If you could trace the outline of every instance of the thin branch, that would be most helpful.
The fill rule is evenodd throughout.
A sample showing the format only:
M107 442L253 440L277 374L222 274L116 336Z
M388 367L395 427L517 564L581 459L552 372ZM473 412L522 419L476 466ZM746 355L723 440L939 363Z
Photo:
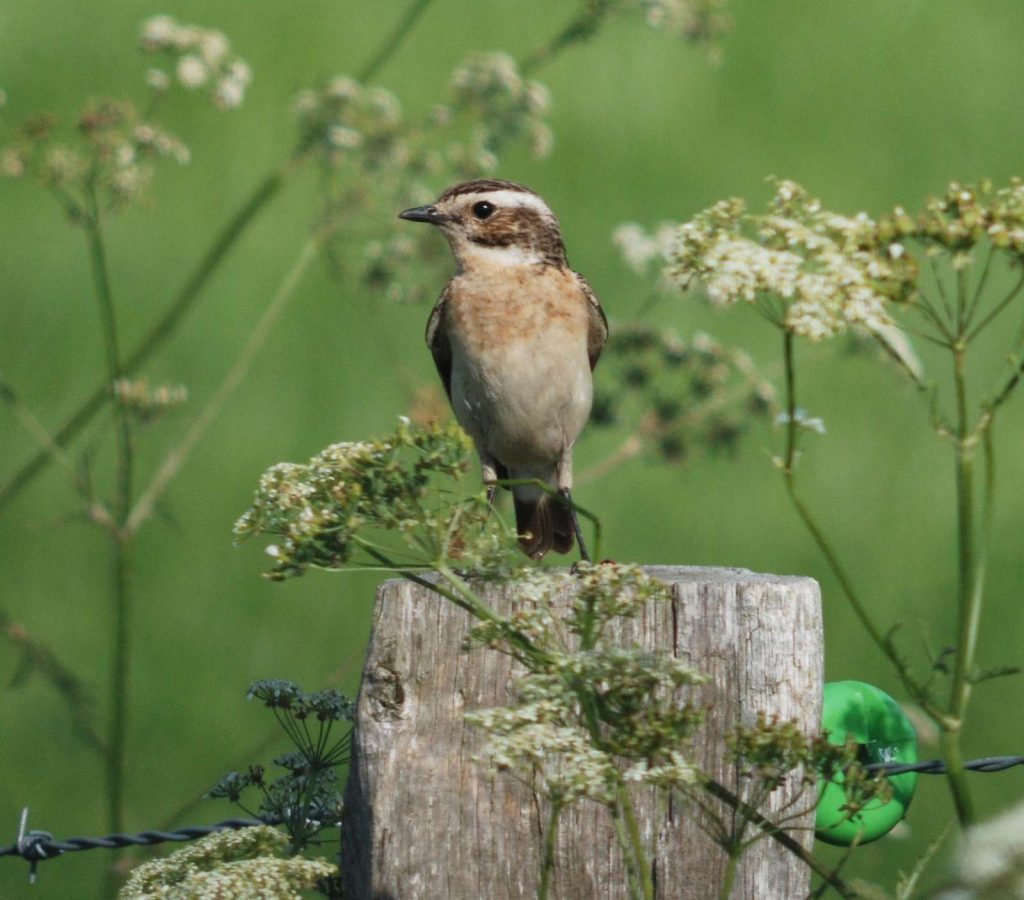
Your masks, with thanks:
M895 362L910 379L918 390L925 392L931 390L931 385L923 379L919 373L908 363L907 359L892 346L878 331L870 330L869 332L881 346L890 359Z
M525 58L520 64L520 71L525 74L530 72L551 60L571 45L591 38L596 34L608 13L612 10L614 4L609 0L586 0L583 11L574 18L550 40Z
M125 524L125 530L128 535L134 535L141 525L152 513L155 506L194 449L249 371L258 353L270 335L275 324L325 239L325 233L321 232L309 239L300 251L295 262L281 283L237 359L199 416L192 424L176 447L169 452L160 468L132 510Z
M991 267L995 250L995 245L990 243L980 278L972 294L966 317L966 326L969 327L978 308Z
M133 447L128 411L125 404L115 399L114 404L117 444L116 481L113 517L118 530L112 532L113 592L112 626L113 659L110 677L111 716L105 757L108 823L111 832L119 832L123 829L124 785L127 734L131 599L128 582L129 575L128 548L123 528L132 502ZM108 390L112 395L124 372L119 346L117 323L95 185L89 184L90 214L84 223L97 301L100 311L107 365Z
M229 252L254 218L278 192L305 157L307 148L299 147L291 156L263 179L219 234L184 286L139 345L123 362L122 374L127 376L135 372L175 332ZM63 448L87 425L110 399L110 385L105 380L54 435L51 442ZM49 451L40 451L0 487L0 511L43 470L53 457Z
M22 653L27 664L40 673L64 699L69 709L75 729L89 747L102 755L107 751L104 741L94 726L91 708L92 702L81 680L59 660L55 653L41 641L31 636L24 627L14 622L4 610L0 610L0 634Z
M795 372L792 334L787 331L784 335L784 359L786 371L786 405L788 417L785 455L782 465L784 481L791 503L822 555L852 609L872 640L895 668L904 686L918 704L937 722L944 723L950 718L931 699L926 688L912 676L906 663L895 650L890 640L883 636L860 599L836 552L797 491L795 469L797 438Z
M116 531L117 526L109 510L100 502L93 498L91 486L65 451L54 442L46 429L23 401L11 385L0 374L0 399L7 404L23 427L33 438L41 448L50 454L72 483L86 505L86 513L91 520L112 531Z
M963 763L961 743L962 724L967 711L971 690L970 675L973 669L984 590L984 567L975 524L974 475L974 442L969 422L966 349L961 346L953 350L953 375L956 398L957 418L955 453L955 474L957 510L957 597L958 617L957 640L953 674L950 689L949 714L952 721L944 728L942 745L949 785L959 821L965 827L973 823L974 811Z
M117 383L125 374L120 352L118 331L101 222L98 217L95 189L90 188L92 215L85 224L94 281L95 294L100 311L107 366L107 392L112 395L115 390ZM127 407L123 403L114 401L117 442L117 484L114 506L114 517L119 526L124 522L131 504L133 456L130 425Z
M1016 297L1024 286L1024 271L1022 271L1021 276L1013 288L967 335L966 340L969 343L993 321Z
M926 296L922 293L917 294L917 300L909 304L911 308L920 312L933 323L942 335L943 341L931 338L942 346L948 346L953 342L954 338L952 333L947 326Z
M934 256L929 256L929 263L931 268L938 292L948 319L951 322L955 320L954 312L947 295L944 283L935 258ZM948 336L952 337L952 329L944 328Z
M701 785L705 791L725 803L802 861L813 871L828 882L843 898L857 898L857 892L824 864L810 853L786 832L740 798L723 785L706 775L701 781Z
M430 4L431 0L412 0L405 13L396 26L389 34L378 51L356 76L358 81L365 83L373 79L393 56L410 33L418 20Z

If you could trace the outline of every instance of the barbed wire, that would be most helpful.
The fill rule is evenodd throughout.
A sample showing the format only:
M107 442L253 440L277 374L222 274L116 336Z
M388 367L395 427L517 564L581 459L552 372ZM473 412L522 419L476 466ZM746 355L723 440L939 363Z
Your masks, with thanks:
M115 833L100 837L74 837L61 840L55 840L50 832L36 830L27 830L28 807L22 810L17 841L6 847L0 847L0 858L7 856L18 856L30 863L30 883L35 881L37 864L42 860L55 858L66 853L100 848L117 849L132 846L149 846L167 842L179 842L192 840L225 830L236 830L252 826L281 824L272 818L266 820L236 818L205 826L186 826L172 831L152 830L133 834Z
M232 830L261 825L278 825L281 820L236 818L205 826L187 826L171 831L152 830L133 834L116 833L101 837L78 837L56 840L51 833L37 830L27 830L28 807L22 811L17 841L6 847L0 847L0 857L18 856L30 863L30 881L35 882L37 864L42 860L55 858L66 853L100 848L117 849L132 846L150 846L166 842L179 842L188 841L226 830ZM914 772L927 775L945 775L946 767L942 760L935 759L912 763L875 763L862 766L868 772L882 772L889 777ZM1001 771L1024 764L1024 755L977 758L963 763L966 770L987 773Z
M869 772L882 772L888 776L893 776L910 772L915 772L921 774L946 774L946 767L942 760L937 759L913 763L877 763L864 765L863 769ZM1024 754L1015 756L1002 756L981 758L965 762L963 767L967 770L982 772L992 772L1001 771L1024 763Z

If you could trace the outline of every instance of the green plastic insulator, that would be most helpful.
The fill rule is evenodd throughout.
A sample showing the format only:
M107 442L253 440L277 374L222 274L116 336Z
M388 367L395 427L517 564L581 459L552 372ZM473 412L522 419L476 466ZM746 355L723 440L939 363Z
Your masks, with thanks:
M884 763L913 763L918 761L916 733L912 724L895 700L877 687L859 681L843 681L824 684L823 727L831 744L842 745L852 738L859 746L858 760L863 764ZM841 809L845 802L842 774L836 775L832 781L819 780L820 798L816 813L816 837L827 843L842 846L867 843L882 837L905 817L916 787L918 773L906 773L888 778L893 797L886 803L879 799L870 800L859 813L851 816Z

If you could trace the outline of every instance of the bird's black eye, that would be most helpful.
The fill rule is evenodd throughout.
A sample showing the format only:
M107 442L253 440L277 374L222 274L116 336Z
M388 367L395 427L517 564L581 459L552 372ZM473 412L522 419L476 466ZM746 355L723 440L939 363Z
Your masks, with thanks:
M473 205L472 210L475 217L482 220L486 219L492 215L495 209L493 205L486 201L479 201Z

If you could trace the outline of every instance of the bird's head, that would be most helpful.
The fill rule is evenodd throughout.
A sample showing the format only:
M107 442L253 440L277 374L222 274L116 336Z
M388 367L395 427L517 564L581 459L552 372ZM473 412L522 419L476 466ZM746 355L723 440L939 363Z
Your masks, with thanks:
M444 192L434 204L405 210L399 216L404 219L436 225L445 235L462 270L483 266L546 265L567 266L566 256L557 219L541 197L522 185L512 182L493 180L476 180L455 185Z

